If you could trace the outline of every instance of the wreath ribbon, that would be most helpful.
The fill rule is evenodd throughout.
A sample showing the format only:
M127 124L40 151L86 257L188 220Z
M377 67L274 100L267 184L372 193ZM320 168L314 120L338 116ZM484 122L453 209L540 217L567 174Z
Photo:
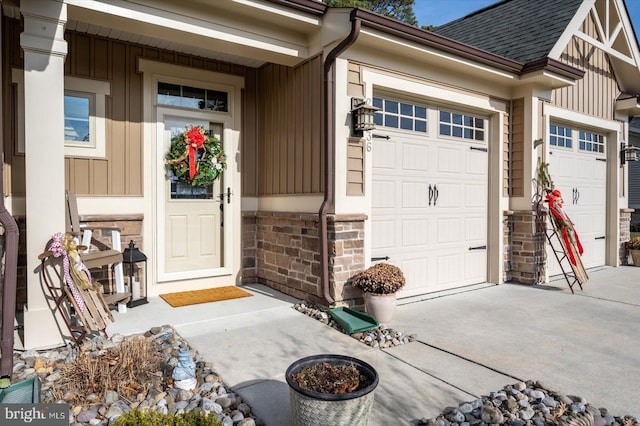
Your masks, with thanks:
M199 149L203 147L205 141L205 137L200 132L197 128L193 128L187 132L187 136L189 140L188 148L189 164L189 176L191 180L196 175L197 169L195 158L196 153Z

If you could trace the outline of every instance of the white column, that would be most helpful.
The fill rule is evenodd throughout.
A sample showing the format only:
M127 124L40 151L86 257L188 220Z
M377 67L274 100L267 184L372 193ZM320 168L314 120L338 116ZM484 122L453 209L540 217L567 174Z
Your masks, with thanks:
M43 251L52 234L65 231L64 187L65 183L64 163L64 62L68 46L64 38L64 28L67 17L66 4L53 0L22 0L20 5L25 27L19 42L24 52L24 99L26 192L27 256L27 281L28 297L24 317L24 345L26 349L54 346L64 342L45 298L40 282L38 255Z

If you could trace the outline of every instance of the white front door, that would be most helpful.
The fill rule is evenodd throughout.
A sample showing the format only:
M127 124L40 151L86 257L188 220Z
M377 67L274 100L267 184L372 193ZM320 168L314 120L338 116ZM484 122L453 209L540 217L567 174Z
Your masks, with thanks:
M164 155L169 149L172 138L184 132L187 126L202 126L212 136L222 140L224 124L213 114L198 112L175 111L163 108L159 111L158 124L158 170L158 227L159 281L163 281L214 276L224 267L224 236L223 229L225 222L224 207L227 201L224 184L224 176L218 179L210 187L195 186L172 179L164 165Z

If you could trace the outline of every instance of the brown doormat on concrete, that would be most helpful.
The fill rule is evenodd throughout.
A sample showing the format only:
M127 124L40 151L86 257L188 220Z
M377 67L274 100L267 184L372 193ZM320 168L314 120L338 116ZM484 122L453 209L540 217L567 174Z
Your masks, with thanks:
M173 307L178 307L196 304L213 302L232 299L252 296L252 294L235 286L226 286L223 287L199 290L162 294L159 296L162 298Z

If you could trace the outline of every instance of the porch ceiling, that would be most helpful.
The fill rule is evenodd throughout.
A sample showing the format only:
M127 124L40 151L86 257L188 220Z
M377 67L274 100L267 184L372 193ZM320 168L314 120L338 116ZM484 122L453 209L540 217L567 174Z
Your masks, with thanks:
M259 67L267 61L255 58L235 55L204 48L175 42L169 39L161 39L131 32L123 31L108 27L71 20L67 22L66 29L89 34L142 45L160 49L164 49L186 54L193 55L206 58L251 67Z

